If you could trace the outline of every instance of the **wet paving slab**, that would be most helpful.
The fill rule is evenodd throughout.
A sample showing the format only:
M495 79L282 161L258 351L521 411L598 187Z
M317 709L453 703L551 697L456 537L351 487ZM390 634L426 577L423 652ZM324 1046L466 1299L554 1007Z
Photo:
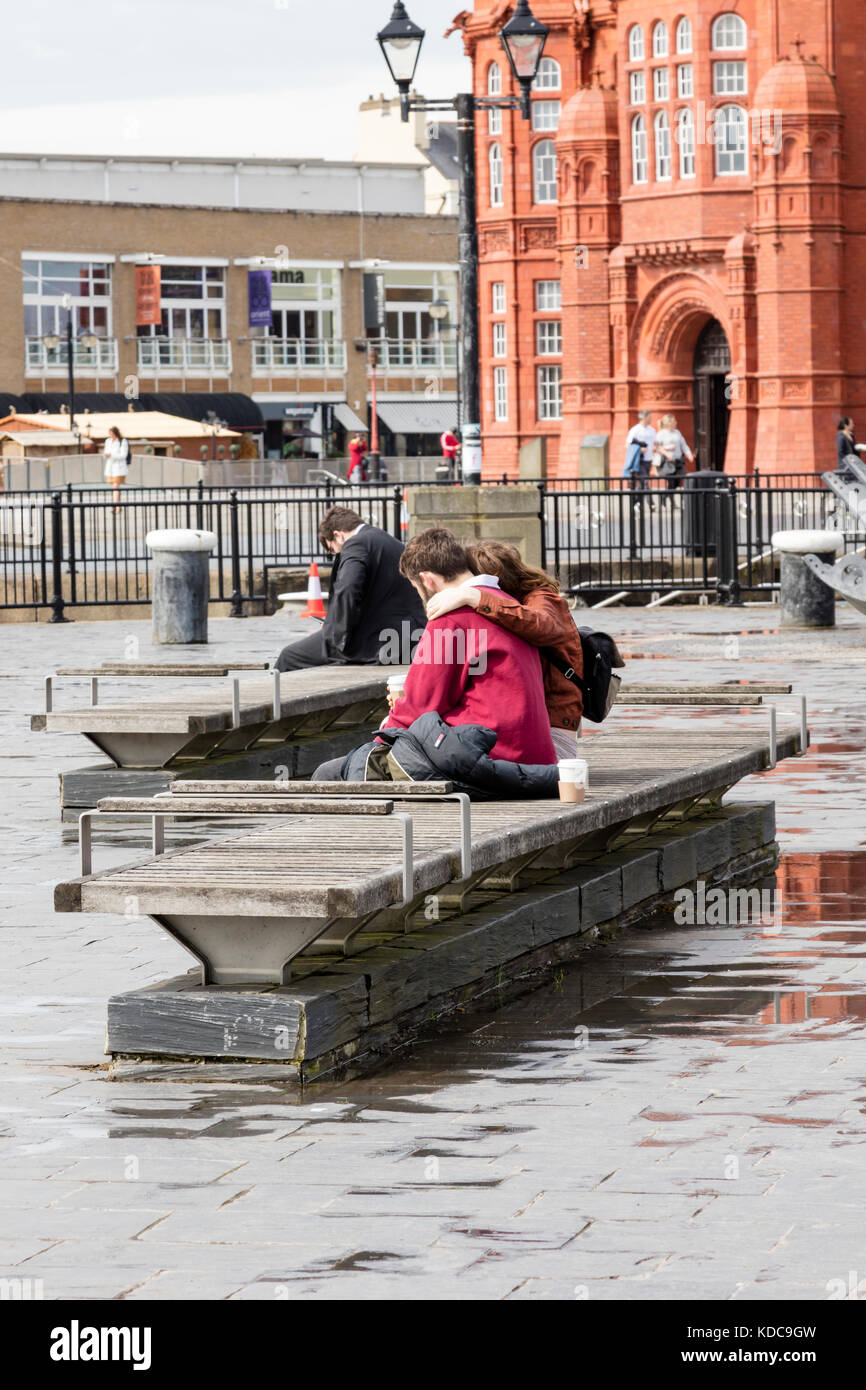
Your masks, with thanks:
M77 739L26 733L43 672L56 664L111 659L124 633L146 640L147 624L75 624L66 629L5 628L0 731L11 754L0 773L5 861L0 904L0 1038L0 1275L43 1280L44 1298L227 1299L820 1299L866 1264L861 1223L866 1115L866 726L859 651L866 629L840 610L840 627L830 634L777 634L774 611L701 609L606 611L603 624L634 657L635 680L788 679L809 694L812 743L807 755L737 787L736 800L776 798L782 860L774 885L747 904L723 902L703 926L666 914L560 969L524 998L455 1021L369 1078L293 1093L279 1087L106 1082L102 1046L107 995L185 970L186 958L147 921L53 916L51 885L74 872L75 839L57 818L56 771L93 759ZM244 623L245 658L267 657L286 640L287 622L277 617ZM693 719L767 718L763 712L689 715L623 707L613 717L646 729ZM212 656L237 651L238 624L214 622ZM100 866L122 861L137 840L119 835L99 845Z

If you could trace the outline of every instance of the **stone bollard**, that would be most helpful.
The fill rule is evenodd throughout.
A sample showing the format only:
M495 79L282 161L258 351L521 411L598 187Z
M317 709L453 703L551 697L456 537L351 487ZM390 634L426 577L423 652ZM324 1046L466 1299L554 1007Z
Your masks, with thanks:
M214 533L201 530L171 529L149 532L144 541L153 554L152 599L153 645L208 643L208 605L210 590L210 554L217 542Z
M781 554L780 582L781 625L791 627L831 627L835 625L835 592L807 567L803 556L813 554L832 567L839 547L838 532L822 530L792 530L773 533L771 540L772 548Z

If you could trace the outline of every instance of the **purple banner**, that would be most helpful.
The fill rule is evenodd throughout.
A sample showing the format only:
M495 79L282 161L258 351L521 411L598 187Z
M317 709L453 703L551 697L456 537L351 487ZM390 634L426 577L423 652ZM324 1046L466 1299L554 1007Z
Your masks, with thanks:
M271 291L272 270L268 269L253 269L248 272L248 285L249 327L270 327L272 320Z

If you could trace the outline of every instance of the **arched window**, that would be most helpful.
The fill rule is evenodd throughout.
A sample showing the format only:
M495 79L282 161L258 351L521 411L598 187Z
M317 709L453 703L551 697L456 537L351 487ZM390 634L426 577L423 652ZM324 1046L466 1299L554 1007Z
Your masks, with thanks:
M691 178L695 176L695 127L693 111L687 107L677 112L676 123L676 138L679 150L679 178Z
M652 35L653 43L653 57L660 58L668 56L668 33L666 24L660 20L654 26Z
M558 198L556 150L554 142L548 139L536 143L533 152L533 202L538 203L556 203Z
M741 107L729 105L718 109L715 114L713 126L713 138L715 146L715 166L717 175L733 175L747 172L747 114Z
M676 28L676 53L692 53L692 27L690 19L686 17L682 17L679 21Z
M494 62L489 65L487 72L487 95L498 98L502 93L502 74L499 65ZM488 132L492 135L499 135L502 130L502 109L489 109L488 114Z
M744 50L747 46L747 25L740 15L728 12L719 16L713 22L711 33L711 46L713 50Z
M661 181L670 180L672 176L671 138L669 119L666 111L659 111L654 118L655 170L657 180Z
M631 133L632 155L632 175L633 183L637 184L646 183L648 179L648 147L646 125L643 115L638 115L632 120Z
M629 62L643 61L645 55L643 28L639 25L633 25L630 30L628 38L629 52Z
M560 64L554 59L549 57L544 57L539 64L537 75L532 85L532 90L560 90L562 85Z
M490 146L489 153L490 195L490 207L502 206L504 201L503 192L503 165L501 147L497 142Z

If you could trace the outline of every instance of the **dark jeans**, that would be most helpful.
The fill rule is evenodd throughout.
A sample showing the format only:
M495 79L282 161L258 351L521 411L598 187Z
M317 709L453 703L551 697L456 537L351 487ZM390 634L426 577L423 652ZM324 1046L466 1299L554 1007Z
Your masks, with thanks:
M319 630L282 649L274 665L274 670L287 671L310 668L326 664L330 664L325 654L322 634Z

